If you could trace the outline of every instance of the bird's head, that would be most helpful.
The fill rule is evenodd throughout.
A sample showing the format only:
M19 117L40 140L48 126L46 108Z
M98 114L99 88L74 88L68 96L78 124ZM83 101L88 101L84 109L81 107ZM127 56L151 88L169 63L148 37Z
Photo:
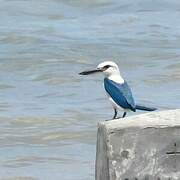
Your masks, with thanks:
M83 75L87 75L99 72L103 72L107 77L112 75L116 75L120 74L119 69L117 64L112 61L107 61L100 63L97 67L96 69L87 71L84 71L78 74Z

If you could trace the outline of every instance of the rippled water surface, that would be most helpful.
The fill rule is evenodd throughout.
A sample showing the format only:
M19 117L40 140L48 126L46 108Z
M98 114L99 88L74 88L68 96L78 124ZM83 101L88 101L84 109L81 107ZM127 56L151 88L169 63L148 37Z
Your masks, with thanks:
M81 70L93 68L103 60L114 60L120 67L122 75L130 84L138 102L164 109L179 108L180 90L180 2L176 0L155 1L147 0L119 0L42 0L0 0L0 121L0 179L7 180L60 180L94 180L94 172L96 129L97 122L111 118L113 112L102 87L102 80L103 76L99 75L88 77L82 77L78 75Z

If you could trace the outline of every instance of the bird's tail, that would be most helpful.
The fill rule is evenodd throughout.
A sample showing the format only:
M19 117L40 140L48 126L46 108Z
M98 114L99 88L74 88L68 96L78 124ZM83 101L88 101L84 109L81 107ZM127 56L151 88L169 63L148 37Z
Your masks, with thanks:
M141 105L136 105L136 109L139 110L150 111L154 111L158 109L153 107L148 107Z

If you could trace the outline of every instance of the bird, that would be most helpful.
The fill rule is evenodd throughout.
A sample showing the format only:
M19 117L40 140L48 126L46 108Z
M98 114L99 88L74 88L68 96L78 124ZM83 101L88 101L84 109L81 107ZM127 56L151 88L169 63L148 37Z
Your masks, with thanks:
M118 65L115 62L111 61L106 61L99 64L96 69L85 71L78 73L81 75L88 75L96 73L103 73L105 77L104 78L104 88L108 97L108 98L110 101L114 110L113 119L116 119L118 114L118 110L123 111L121 118L124 118L127 114L127 112L131 111L136 112L136 110L150 111L154 111L158 109L157 108L151 107L147 107L142 105L136 104L132 93L131 89L128 84L123 78L121 75Z

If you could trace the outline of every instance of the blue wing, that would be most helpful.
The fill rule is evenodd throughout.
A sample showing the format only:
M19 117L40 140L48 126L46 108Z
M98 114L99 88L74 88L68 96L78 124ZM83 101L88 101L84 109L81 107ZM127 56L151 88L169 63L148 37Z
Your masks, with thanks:
M125 81L123 84L119 84L107 78L105 78L104 81L104 85L105 89L110 96L115 102L117 104L123 108L126 109L131 109L132 111L136 111L136 108L134 100L132 94L131 90L127 83Z

